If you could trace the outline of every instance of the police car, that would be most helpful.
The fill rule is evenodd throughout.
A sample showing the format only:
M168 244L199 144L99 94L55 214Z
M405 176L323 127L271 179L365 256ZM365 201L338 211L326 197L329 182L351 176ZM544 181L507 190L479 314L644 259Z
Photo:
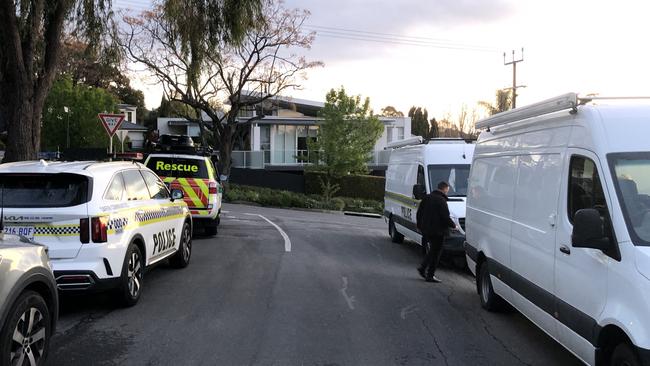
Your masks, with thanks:
M123 303L128 306L134 305L142 294L144 268L168 259L173 267L182 268L189 264L191 253L192 219L181 191L169 191L157 175L141 164L129 162L47 162L41 161L0 164L0 200L4 213L5 233L20 235L48 246L57 286L61 290L75 290L116 289Z
M220 217L223 191L221 184L217 181L218 176L210 157L197 154L154 153L148 156L145 165L156 173L172 189L177 189L183 191L185 201L188 205L195 224L202 227L207 235L215 235L220 221Z

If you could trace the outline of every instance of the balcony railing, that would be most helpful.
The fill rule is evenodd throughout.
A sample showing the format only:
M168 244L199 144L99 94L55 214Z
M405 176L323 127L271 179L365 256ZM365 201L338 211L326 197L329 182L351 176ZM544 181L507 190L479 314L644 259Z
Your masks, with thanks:
M278 166L304 166L314 163L318 157L318 152L306 150L267 150L263 151L232 151L232 167L237 168L262 169L269 165ZM388 165L390 150L372 151L368 164L370 166L384 166Z

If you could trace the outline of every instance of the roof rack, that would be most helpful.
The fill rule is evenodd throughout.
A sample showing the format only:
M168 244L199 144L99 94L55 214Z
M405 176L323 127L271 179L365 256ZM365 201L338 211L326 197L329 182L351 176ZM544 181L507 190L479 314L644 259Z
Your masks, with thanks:
M393 149L408 146L414 145L418 145L424 143L424 139L420 136L413 136L413 137L389 143L387 145L385 149Z
M583 100L579 99L577 93L567 93L562 95L523 107L500 113L477 122L475 126L478 129L485 129L490 130L490 128L521 120L539 116L551 113L569 109L576 111L579 104L583 104Z

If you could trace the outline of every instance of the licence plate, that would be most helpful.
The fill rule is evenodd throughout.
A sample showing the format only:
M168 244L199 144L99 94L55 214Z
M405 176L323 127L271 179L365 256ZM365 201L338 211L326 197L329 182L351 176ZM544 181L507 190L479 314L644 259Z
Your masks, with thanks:
M35 228L31 226L5 226L4 231L4 233L8 234L17 235L23 236L27 238L32 239L34 238Z

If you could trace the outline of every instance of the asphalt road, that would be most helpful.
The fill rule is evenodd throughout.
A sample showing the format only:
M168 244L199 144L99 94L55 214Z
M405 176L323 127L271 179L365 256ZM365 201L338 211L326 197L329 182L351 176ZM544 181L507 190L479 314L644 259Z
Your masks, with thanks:
M124 310L115 306L108 295L64 297L59 326L52 345L48 365L448 365L580 365L573 356L518 313L494 314L481 310L472 275L461 270L443 267L438 273L443 284L424 283L415 270L420 260L420 248L413 243L391 244L383 219L355 217L334 214L263 208L239 205L227 205L217 237L195 239L190 266L179 271L161 265L146 274L144 291L139 305ZM287 242L278 229L286 233Z

